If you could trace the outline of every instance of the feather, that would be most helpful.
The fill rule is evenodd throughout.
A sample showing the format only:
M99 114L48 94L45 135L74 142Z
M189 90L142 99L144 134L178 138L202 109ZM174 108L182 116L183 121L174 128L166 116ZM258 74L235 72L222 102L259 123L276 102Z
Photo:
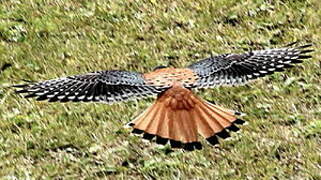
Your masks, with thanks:
M16 93L25 93L27 98L36 98L36 100L47 100L50 102L57 102L55 101L64 102L103 102L110 103L128 100L135 98L141 98L152 95L155 95L166 90L168 88L146 84L146 81L141 73L113 70L112 70L110 71L103 71L90 73L79 75L65 77L49 80L27 85L15 85L16 88L20 88ZM192 84L193 80L189 83Z
M156 143L161 144L165 144L169 141L173 148L183 148L186 150L202 149L202 146L198 140L198 134L199 134L208 140L212 144L216 144L216 136L223 138L231 137L230 136L226 129L233 131L237 131L239 128L234 125L234 121L236 121L235 111L229 110L204 101L197 97L189 90L180 86L174 86L166 91L158 97L155 103L144 112L131 122L136 133L143 134L143 138L151 140L156 136Z
M294 47L287 47L263 50L258 50L244 53L240 54L225 54L216 56L199 61L188 66L198 77L196 82L193 87L200 88L205 88L217 86L222 85L238 84L247 82L249 80L254 79L285 70L285 69L293 67L293 65L298 63L302 63L304 59L308 59L312 57L309 53L313 52L312 45L310 44Z

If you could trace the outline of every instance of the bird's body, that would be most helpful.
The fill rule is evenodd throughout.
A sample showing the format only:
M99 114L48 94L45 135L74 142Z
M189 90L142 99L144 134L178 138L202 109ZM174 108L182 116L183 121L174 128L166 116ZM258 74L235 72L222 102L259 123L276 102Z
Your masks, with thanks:
M151 72L143 74L143 76L145 79L147 84L153 85L155 86L170 87L174 85L174 84L179 85L185 87L189 87L193 86L196 82L198 78L197 74L194 73L191 69L187 68L162 68Z
M35 97L39 100L47 100L51 102L57 101L64 102L72 101L75 102L100 102L111 103L136 98L140 98L152 95L157 95L157 100L146 111L130 122L134 133L143 134L143 138L152 140L156 136L156 142L160 144L170 143L172 147L180 147L189 150L198 149L202 148L197 135L200 135L207 139L211 144L218 144L217 137L224 138L229 137L228 131L237 131L239 128L234 124L242 124L244 121L237 118L240 113L212 104L201 99L192 92L193 89L208 88L223 85L235 85L244 83L250 80L292 67L292 64L300 63L302 59L310 58L311 56L305 55L313 50L307 49L310 45L296 47L288 47L273 49L254 51L241 54L225 54L212 57L199 61L185 68L158 68L151 72L147 73L140 73L116 70L95 72L82 75L72 76L45 81L29 85L17 85L23 90L17 91L21 93L27 93L26 97Z
M225 133L223 136L227 136L227 131L222 132L224 129L232 126L237 129L233 122L237 120L240 122L234 115L234 111L224 109L204 101L197 97L190 89L197 83L198 75L188 68L161 68L149 73L142 74L146 80L147 84L162 87L168 87L168 89L158 95L156 102L129 124L134 128L134 133L144 133L143 137L150 140L156 136L156 142L160 144L166 144L169 140L173 148L174 147L182 147L189 150L201 148L201 145L198 140L198 136L199 134L210 141L213 144L219 143L215 135Z

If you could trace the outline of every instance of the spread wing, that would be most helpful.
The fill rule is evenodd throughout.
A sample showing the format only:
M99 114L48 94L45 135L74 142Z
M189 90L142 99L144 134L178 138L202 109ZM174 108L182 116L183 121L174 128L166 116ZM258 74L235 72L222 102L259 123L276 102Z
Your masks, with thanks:
M278 71L283 71L284 69L292 67L295 63L301 63L303 59L311 58L311 56L306 54L314 50L308 48L312 45L311 44L302 46L294 47L288 47L264 50L253 51L241 54L225 54L212 57L199 61L187 67L193 70L193 72L197 74L199 78L194 87L199 88L205 88L212 87L220 85L230 85L241 84L253 79L271 74Z
M109 103L126 100L132 98L139 98L157 94L165 90L166 87L155 86L147 85L141 73L122 71L115 70L113 71L104 71L94 72L82 75L78 75L55 79L43 81L35 84L17 85L14 87L23 88L17 91L19 93L26 93L26 98L34 97L38 100L47 100L51 102L57 101L64 102L72 101L75 102L104 102Z

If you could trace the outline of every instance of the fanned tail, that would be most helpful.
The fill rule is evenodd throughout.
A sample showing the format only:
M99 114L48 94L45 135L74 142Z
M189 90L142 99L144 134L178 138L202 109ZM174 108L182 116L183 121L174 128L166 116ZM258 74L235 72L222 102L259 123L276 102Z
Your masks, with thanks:
M198 131L210 144L214 145L219 144L218 137L224 139L230 137L229 131L237 132L240 129L235 125L239 124L240 125L246 122L236 117L237 115L241 115L241 113L221 107L199 99L197 99L199 105L194 108L193 115L198 126L197 127Z
M230 137L228 131L236 131L240 129L234 124L242 124L245 122L237 118L238 112L226 109L202 100L197 97L189 90L180 86L176 86L166 91L158 97L157 101L144 112L131 122L130 125L134 128L133 133L139 134L143 134L143 138L151 140L156 136L156 143L163 144L170 143L173 148L183 148L187 150L201 149L202 145L198 140L198 134L206 138L209 143L213 145L217 144L218 140L217 136L221 138L225 138Z

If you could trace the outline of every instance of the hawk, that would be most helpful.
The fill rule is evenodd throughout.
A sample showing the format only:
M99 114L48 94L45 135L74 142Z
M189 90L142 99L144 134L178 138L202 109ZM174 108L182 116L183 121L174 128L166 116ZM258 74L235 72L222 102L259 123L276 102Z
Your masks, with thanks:
M210 57L196 62L185 68L162 67L158 68L151 72L145 73L132 72L117 70L99 71L81 75L77 75L44 81L32 84L16 85L15 87L20 88L17 92L26 94L26 98L34 97L37 100L47 100L50 102L96 102L111 103L157 95L156 101L141 114L128 124L132 126L134 134L141 134L143 138L150 140L155 140L159 144L169 144L173 148L181 148L188 150L201 149L202 145L199 141L199 135L205 138L210 144L214 145L219 143L218 137L223 138L230 137L229 132L239 130L238 125L245 122L237 117L241 115L239 112L224 108L206 101L195 95L192 90L206 88L211 88L223 85L234 85L243 84L247 82L291 67L297 63L301 63L303 59L312 58L308 53L312 52L311 44L296 46L292 44L286 47L263 50L256 50L238 54L229 53Z

